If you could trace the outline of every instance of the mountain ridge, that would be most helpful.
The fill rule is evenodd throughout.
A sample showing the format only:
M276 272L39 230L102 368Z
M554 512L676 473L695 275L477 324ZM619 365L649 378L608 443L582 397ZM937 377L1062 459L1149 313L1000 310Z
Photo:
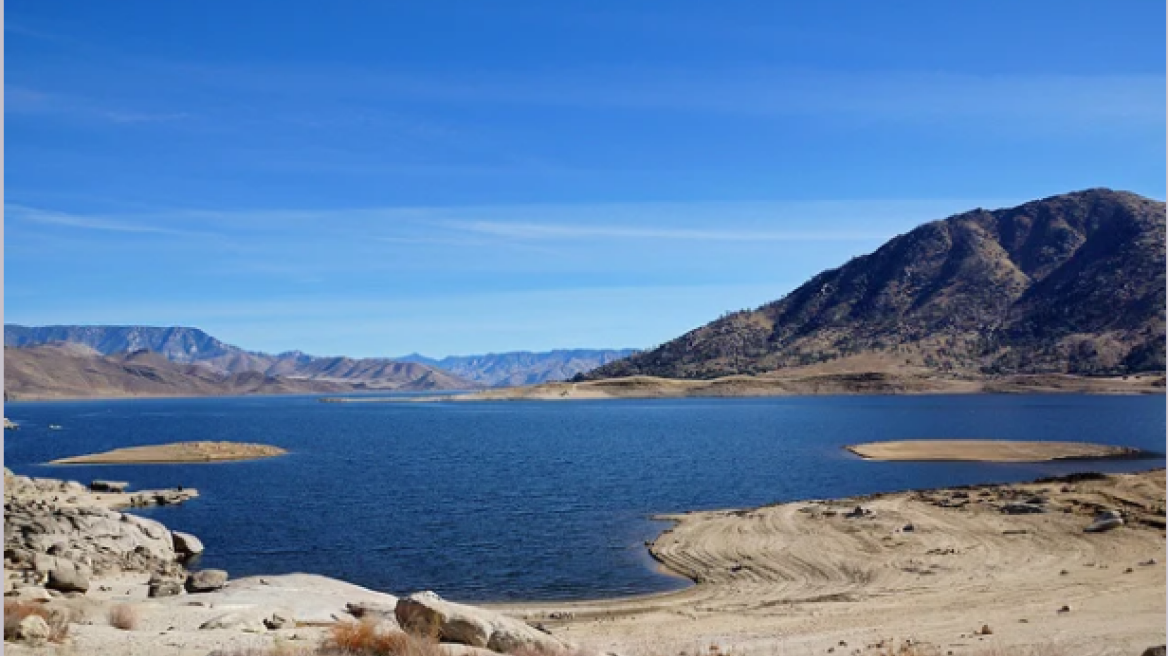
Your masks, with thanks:
M256 372L220 373L198 363L177 363L149 350L103 355L83 345L65 342L4 348L4 393L6 399L85 398L103 397L208 396L254 394L333 393L359 390L354 384L275 377Z
M761 374L864 354L880 354L888 360L944 372L974 375L1063 373L1081 375L1112 375L1164 369L1164 249L1165 203L1133 194L1095 187L993 211L980 208L922 225L890 240L875 251L818 274L782 298L745 311L731 313L654 348L575 377L578 381L639 375L704 379L737 374Z
M295 350L276 355L246 350L223 342L198 328L182 327L60 325L32 327L5 323L5 347L23 347L61 342L84 345L105 356L147 350L177 364L197 364L220 374L256 373L275 378L312 380L359 384L372 388L395 389L421 387L425 389L473 389L480 385L421 363L401 363L385 358L354 359L343 356L313 356Z
M400 361L418 362L449 371L454 374L490 386L513 386L562 381L638 352L634 349L556 349L549 351L514 351L462 356L449 356L439 359L431 358L414 353L396 359Z

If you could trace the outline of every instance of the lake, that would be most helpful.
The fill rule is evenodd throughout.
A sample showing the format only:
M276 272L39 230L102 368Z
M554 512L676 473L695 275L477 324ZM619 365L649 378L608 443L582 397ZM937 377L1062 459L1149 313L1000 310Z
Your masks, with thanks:
M21 424L21 430L4 432L5 465L21 474L88 481L99 478L131 481L133 489L181 486L198 488L202 497L181 506L135 511L202 538L208 550L197 565L227 569L233 577L303 571L336 577L374 589L401 594L426 588L463 601L581 599L664 591L688 584L658 572L643 545L664 527L651 514L960 484L1018 481L1075 471L1136 471L1164 465L1166 411L1164 396L978 396L806 397L548 402L324 404L315 397L264 397L6 403L5 415ZM840 449L844 444L910 438L989 438L1086 441L1140 447L1161 455L1145 460L1019 464L866 462ZM189 440L227 440L273 444L290 450L288 456L257 461L205 465L47 466L48 459L121 447Z

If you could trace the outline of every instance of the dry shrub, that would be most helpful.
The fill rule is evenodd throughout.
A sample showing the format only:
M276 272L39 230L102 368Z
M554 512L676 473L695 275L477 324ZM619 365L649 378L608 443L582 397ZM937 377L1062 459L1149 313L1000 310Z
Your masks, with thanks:
M360 622L342 622L335 625L332 632L321 653L326 655L335 653L347 656L445 656L445 652L439 647L436 639L412 635L398 631L382 631L376 621L365 620Z
M134 605L122 603L112 606L108 612L108 621L110 625L116 628L127 631L133 630L137 627L139 620L138 610Z
M43 618L49 626L49 641L54 642L62 642L67 635L70 618L67 613L59 609L49 609L38 603L5 599L4 604L4 640L15 640L20 622L30 615L37 615Z

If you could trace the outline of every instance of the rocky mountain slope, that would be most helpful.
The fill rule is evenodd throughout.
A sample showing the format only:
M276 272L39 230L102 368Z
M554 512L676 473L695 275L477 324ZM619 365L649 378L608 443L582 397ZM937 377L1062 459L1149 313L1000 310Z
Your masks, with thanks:
M341 357L317 357L294 351L274 355L246 350L227 344L196 328L128 326L53 326L33 327L5 324L5 346L20 347L39 344L64 343L85 346L102 355L149 351L177 364L197 364L224 376L240 375L252 381L264 378L301 379L325 383L331 382L385 389L436 390L476 388L475 383L422 363L403 363L381 358L357 359Z
M636 353L635 349L566 349L547 352L510 352L494 354L463 356L451 356L438 360L415 354L399 358L399 361L421 363L447 371L466 379L490 386L515 386L567 380L579 374L586 373L598 367Z
M708 378L736 374L763 374L786 368L859 358L879 367L923 366L934 371L974 376L990 374L1053 373L1116 375L1165 369L1165 203L1125 192L1094 188L993 211L980 209L926 224L893 239L874 252L820 274L781 299L752 310L729 314L652 350L601 367L579 378L586 379L647 375L674 378Z

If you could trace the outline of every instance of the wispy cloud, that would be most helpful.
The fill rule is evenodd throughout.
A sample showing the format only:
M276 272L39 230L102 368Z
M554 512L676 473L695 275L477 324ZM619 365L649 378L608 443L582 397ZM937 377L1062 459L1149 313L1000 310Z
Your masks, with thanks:
M555 76L541 77L505 70L486 71L472 79L450 75L421 77L399 72L325 68L292 70L260 67L225 67L212 72L216 84L281 95L308 87L328 96L351 96L385 103L420 101L455 105L498 105L616 109L638 111L699 112L730 115L783 116L814 115L820 117L858 116L866 120L903 121L988 119L1082 125L1118 119L1160 121L1164 112L1165 75L1149 74L1017 74L1001 75L895 70L850 71L764 67L679 68L623 66L619 68L585 68L556 71Z
M449 223L451 227L472 232L508 238L539 240L577 239L583 238L721 241L851 241L876 239L887 237L886 233L870 231L864 232L838 231L770 231L740 230L710 230L675 228L639 228L605 225L574 225L488 222L479 221L466 223Z
M80 96L70 95L17 86L6 85L4 90L5 96L5 112L10 113L28 115L56 116L121 124L161 123L185 120L194 117L190 113L182 111L154 111L132 110L108 106L104 103Z
M195 237L212 237L219 236L212 233L139 223L127 222L92 216L72 214L11 204L5 204L4 208L7 219L45 225L62 226L90 230L110 232Z

